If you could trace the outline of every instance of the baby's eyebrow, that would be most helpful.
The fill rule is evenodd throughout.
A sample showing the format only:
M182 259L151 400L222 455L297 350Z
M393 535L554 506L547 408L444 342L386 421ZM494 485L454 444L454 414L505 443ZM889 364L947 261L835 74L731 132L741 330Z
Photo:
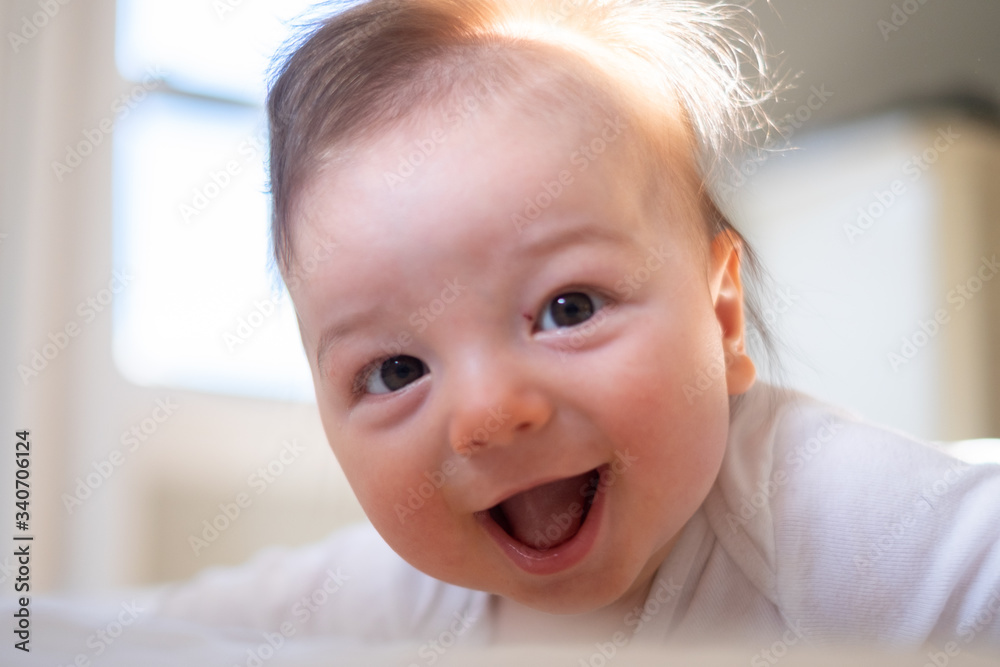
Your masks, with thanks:
M629 243L633 240L633 236L619 227L606 224L586 224L579 226L558 226L555 231L541 234L534 239L528 240L522 248L527 254L536 256L549 254L557 250L563 250L569 247L586 244L609 243L615 245L624 245Z
M317 369L323 369L324 360L332 349L336 346L353 331L362 327L376 317L376 308L366 308L356 312L352 313L340 321L326 328L320 336L317 346L316 359Z

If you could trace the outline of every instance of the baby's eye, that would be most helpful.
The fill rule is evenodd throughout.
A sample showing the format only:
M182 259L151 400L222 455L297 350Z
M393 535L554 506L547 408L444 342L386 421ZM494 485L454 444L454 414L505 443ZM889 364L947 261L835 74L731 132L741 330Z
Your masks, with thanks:
M428 370L422 361L412 356L401 355L382 360L369 369L361 379L364 385L364 391L370 394L387 394L403 388L426 374Z
M603 305L604 301L598 296L581 292L568 292L557 296L548 303L541 314L539 328L544 331L559 328L566 328L575 326L584 322L592 317Z

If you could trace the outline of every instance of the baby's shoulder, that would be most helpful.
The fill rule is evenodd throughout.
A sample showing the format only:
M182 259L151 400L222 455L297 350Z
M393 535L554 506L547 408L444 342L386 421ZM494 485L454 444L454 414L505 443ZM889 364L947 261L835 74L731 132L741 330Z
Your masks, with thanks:
M924 638L946 627L959 634L964 613L988 607L1000 589L1000 525L990 511L1000 504L1000 465L970 465L931 445L800 394L771 390L754 395L737 418L718 485L724 492L726 522L716 521L720 541L736 545L751 543L766 569L770 596L784 614L820 628L837 628L850 636L882 639L903 633Z
M975 466L957 459L940 446L925 442L893 429L868 422L858 415L799 394L793 394L782 403L773 421L771 434L763 446L767 451L768 475L776 487L770 502L772 514L784 520L783 525L804 527L802 521L816 527L850 525L853 533L880 532L887 520L930 511L937 513L922 524L926 531L934 532L935 526L948 526L947 514L964 508L966 495L984 484L992 487L1000 470L998 466Z

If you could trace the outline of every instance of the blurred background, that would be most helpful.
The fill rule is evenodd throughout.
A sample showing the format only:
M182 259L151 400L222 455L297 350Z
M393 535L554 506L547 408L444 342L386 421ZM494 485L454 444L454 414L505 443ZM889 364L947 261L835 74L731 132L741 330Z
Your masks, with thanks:
M290 303L268 262L263 99L268 59L289 35L307 2L282 0L1 0L0 16L0 424L11 451L0 458L0 498L12 499L14 432L31 429L31 532L36 535L33 580L37 590L85 592L181 579L206 566L239 562L266 544L304 544L363 516L324 440ZM764 317L781 339L783 381L877 421L932 441L1000 436L1000 129L1000 4L992 0L775 0L753 3L769 45L785 70L799 74L775 111L782 131L719 187L721 203L757 248L775 283L762 302ZM0 590L12 592L12 558L0 556Z

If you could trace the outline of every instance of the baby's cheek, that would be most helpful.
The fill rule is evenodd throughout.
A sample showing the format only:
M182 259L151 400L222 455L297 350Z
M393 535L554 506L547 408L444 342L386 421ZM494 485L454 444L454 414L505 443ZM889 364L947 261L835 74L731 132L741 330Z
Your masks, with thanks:
M601 381L593 383L595 390L604 394L602 403L612 406L624 424L631 424L633 428L655 428L658 423L669 420L675 429L688 421L691 414L718 406L719 402L713 394L725 394L724 381L713 391L712 382L704 370L712 366L716 355L721 359L721 347L703 342L697 346L682 339L659 336L654 332L623 347L607 366L614 370L605 373Z
M478 545L469 539L470 530L475 530L471 517L455 516L442 501L439 489L432 494L424 488L425 499L415 487L409 487L417 493L395 494L390 501L378 502L378 508L370 518L376 529L391 548L405 560L418 569L434 577L447 581L464 585L479 584L474 580L468 580L466 570L479 559L474 557Z
M687 331L672 332L665 326L658 332L677 335L654 336L641 340L618 361L618 371L606 386L604 398L599 404L605 405L606 417L613 424L609 430L619 435L618 447L629 447L646 459L641 465L676 477L685 486L684 476L692 478L690 482L695 488L704 486L703 477L714 477L725 446L728 429L729 410L723 368L718 373L708 370L722 362L721 344Z
M425 467L407 457L398 454L387 457L376 465L366 465L358 470L352 481L358 499L375 528L389 541L402 545L420 542L427 528L438 525L447 514L443 501L441 488L434 483L438 481L432 471L423 475Z

